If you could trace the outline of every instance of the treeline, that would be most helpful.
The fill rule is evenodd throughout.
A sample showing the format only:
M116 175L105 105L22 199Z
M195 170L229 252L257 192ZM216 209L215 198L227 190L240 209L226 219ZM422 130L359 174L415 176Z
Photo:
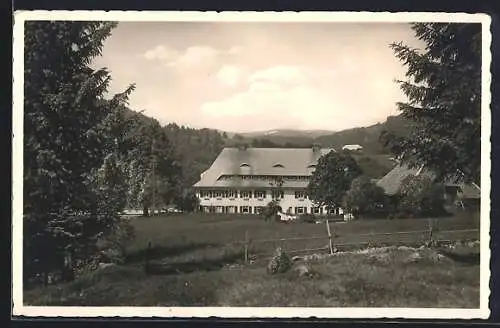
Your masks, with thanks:
M195 129L182 126L172 123L164 127L163 130L173 146L176 156L182 168L182 187L188 188L198 181L202 172L209 168L218 155L224 147L225 143L223 135L216 130L208 129Z

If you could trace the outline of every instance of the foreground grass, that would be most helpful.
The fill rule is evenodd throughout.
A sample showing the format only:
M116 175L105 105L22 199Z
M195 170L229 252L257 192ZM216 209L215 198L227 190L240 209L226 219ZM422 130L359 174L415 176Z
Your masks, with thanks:
M479 304L479 263L466 263L445 258L437 261L428 257L411 264L406 261L413 252L395 250L378 259L366 254L349 254L307 263L314 274L311 278L300 277L292 270L284 274L272 276L267 274L263 266L247 266L232 270L227 267L211 271L197 271L181 274L146 275L140 266L129 265L106 268L67 284L32 290L25 293L25 299L29 305L156 306L288 306L315 307L426 307L477 308Z
M289 224L266 222L259 217L244 215L214 215L194 214L132 219L132 223L135 227L137 238L129 245L130 259L137 262L143 258L146 245L151 242L154 252L154 258L169 261L202 261L242 253L246 230L250 239L250 253L262 257L269 256L279 246L285 246L290 251L319 248L327 246L328 242L325 224L295 223ZM420 243L427 240L427 233L411 234L375 235L379 233L390 233L408 231L426 230L428 226L428 219L410 219L390 220L381 219L377 220L361 220L342 223L330 224L335 236L333 242L340 249L359 243L369 243L373 245L390 244L411 244ZM457 240L479 238L479 232L449 233L443 231L453 230L477 229L479 225L479 217L465 214L461 216L438 218L437 231L433 232L435 238ZM300 237L309 237L311 236L325 236L320 239L305 240L258 242L263 240Z
M440 307L477 308L479 296L479 263L475 261L464 261L450 253L445 262L424 261L407 263L408 254L394 254L380 263L363 254L338 256L310 263L315 275L309 279L299 278L292 273L270 277L265 271L267 258L277 246L283 246L281 242L251 243L250 254L258 259L254 265L242 266L245 231L249 232L250 240L314 236L326 236L322 239L288 241L285 246L290 251L308 248L324 247L328 244L325 225L301 223L285 224L266 222L255 216L228 216L195 214L131 219L136 231L136 238L129 244L127 260L123 265L105 268L70 283L24 291L24 301L28 305L157 306L249 306L378 307ZM370 236L370 234L427 229L427 219L407 219L403 220L360 220L335 225L335 244L367 242L374 244L393 243L409 244L425 241L426 235L392 235ZM479 217L464 215L439 219L438 229L447 230L475 229L479 227ZM478 239L477 233L451 234L436 232L435 236L441 239ZM152 245L150 256L154 268L152 275L146 275L142 267L148 242ZM237 266L238 270L230 270L230 265Z

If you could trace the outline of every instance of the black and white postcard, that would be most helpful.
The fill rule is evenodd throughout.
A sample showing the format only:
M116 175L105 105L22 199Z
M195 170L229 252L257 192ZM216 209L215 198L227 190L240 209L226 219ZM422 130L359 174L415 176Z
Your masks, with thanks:
M487 14L328 12L272 12L20 11L14 15L13 200L13 315L45 317L88 317L361 318L469 319L489 317L490 246L490 108L491 20Z

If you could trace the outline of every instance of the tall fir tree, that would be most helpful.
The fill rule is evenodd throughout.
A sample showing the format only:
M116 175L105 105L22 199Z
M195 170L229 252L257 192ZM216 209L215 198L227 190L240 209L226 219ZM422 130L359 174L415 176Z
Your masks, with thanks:
M446 179L459 173L465 181L479 184L481 159L481 25L466 23L419 23L411 25L416 37L425 44L425 49L419 50L400 43L391 44L396 56L407 68L407 81L397 81L409 102L397 104L402 116L416 123L407 137L397 137L393 134L385 132L380 136L386 145L404 161L412 166L424 165L435 172L439 179Z
M101 54L103 43L117 24L98 22L34 21L25 23L24 122L24 272L26 277L42 273L46 277L49 272L68 272L70 279L72 267L96 251L96 240L112 229L118 217L119 207L109 193L120 189L118 158L113 145L120 142L113 134L113 122L110 118L125 101L132 90L133 86L109 101L104 98L111 77L106 69L93 70L90 66L92 59Z

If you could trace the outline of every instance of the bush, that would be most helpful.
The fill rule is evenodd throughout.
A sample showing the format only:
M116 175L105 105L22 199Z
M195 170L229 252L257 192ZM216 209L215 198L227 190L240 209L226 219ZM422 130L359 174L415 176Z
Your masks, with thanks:
M269 263L267 267L267 272L270 274L274 274L287 272L292 266L292 261L286 251L280 247L278 247L275 252L275 254Z
M277 201L273 200L274 201L269 202L262 212L265 221L274 220L279 220L278 212L281 211L281 207L279 205Z
M303 223L316 223L317 217L315 215L311 214L303 214L298 217L298 220Z
M135 230L128 220L122 220L116 227L111 235L106 239L101 247L101 256L100 261L110 263L121 263L125 260L127 253L127 248L130 243L135 237Z
M432 179L426 176L421 175L417 176L409 176L403 180L401 188L401 194L396 211L398 217L414 217L425 216L434 217L444 215L446 212L444 207L445 203L442 187L434 183Z
M346 209L356 217L381 217L387 215L387 206L383 189L378 186L365 176L361 176L353 180L350 188L346 194L344 201Z

